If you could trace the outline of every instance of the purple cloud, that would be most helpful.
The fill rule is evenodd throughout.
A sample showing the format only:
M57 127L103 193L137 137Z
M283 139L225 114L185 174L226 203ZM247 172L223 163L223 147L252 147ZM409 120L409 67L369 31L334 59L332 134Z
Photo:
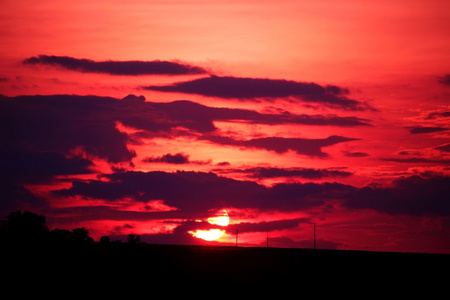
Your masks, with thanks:
M424 177L417 175L405 177L395 180L393 187L365 187L358 190L348 200L344 202L347 207L360 209L363 208L370 208L379 211L391 214L400 214L421 216L422 215L450 216L450 186L450 177L437 176L430 176Z
M344 142L352 141L357 139L338 136L331 136L327 138L321 139L292 138L272 137L251 139L249 140L237 140L232 138L220 136L205 135L199 139L210 141L217 144L257 149L263 149L281 154L286 152L291 149L299 154L315 157L326 157L328 155L322 151L322 148L328 146Z
M334 170L323 169L301 168L293 168L253 167L255 168L233 169L218 169L214 170L215 172L228 173L244 173L249 174L250 177L262 179L265 178L298 177L309 179L320 179L328 177L348 177L354 174L346 171Z
M429 114L426 118L427 120L432 119L443 118L450 117L450 111L445 111L447 112L434 112Z
M445 152L450 152L450 143L440 146L434 148L434 149Z
M225 207L270 209L283 210L293 210L304 209L324 204L326 200L341 196L342 192L353 190L350 186L337 183L324 183L320 184L308 183L278 184L272 187L266 187L251 181L241 181L219 176L213 173L191 172L178 172L174 173L158 172L129 172L103 175L106 180L73 181L71 188L54 191L55 196L71 196L78 195L95 199L101 199L109 201L117 201L125 197L144 202L156 199L161 199L168 205L176 208L185 213L191 213L193 217L206 213L211 210ZM176 214L180 212L167 212L164 214Z
M152 163L161 162L159 163L178 164L187 164L191 163L196 164L208 164L211 162L209 161L191 161L189 157L190 156L183 153L169 154L171 153L158 157L153 157L155 156L145 158L143 161L145 162Z
M177 62L161 61L157 60L153 61L95 61L87 59L81 59L65 56L56 56L40 55L36 57L31 57L24 60L23 63L27 65L48 65L60 67L69 70L87 73L104 73L114 75L177 75L200 74L208 73L205 69Z
M340 87L330 85L324 86L315 83L311 83L283 80L271 79L228 77L211 76L204 78L196 79L191 81L175 83L171 85L155 86L145 86L144 89L165 92L177 92L217 97L228 99L233 98L243 100L250 100L255 101L263 99L285 98L288 99L293 98L305 102L321 104L331 107L352 110L368 110L373 109L368 105L359 101L347 98L348 90Z
M437 132L449 130L448 128L438 127L412 127L414 128L410 128L410 133L413 134L423 134Z

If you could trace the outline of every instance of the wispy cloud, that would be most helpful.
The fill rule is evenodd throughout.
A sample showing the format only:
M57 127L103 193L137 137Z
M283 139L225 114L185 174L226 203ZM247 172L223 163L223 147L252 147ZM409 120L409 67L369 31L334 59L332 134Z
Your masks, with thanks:
M206 70L200 67L178 62L162 61L158 60L150 61L115 61L111 60L107 61L95 61L88 59L81 59L65 56L56 56L40 55L36 57L31 57L24 60L23 63L27 65L49 65L58 67L69 70L87 73L104 73L114 75L177 75L200 74L208 73Z
M411 134L423 134L437 132L449 130L449 128L439 127L434 126L432 127L415 127L409 128Z
M297 177L309 179L320 179L330 177L347 177L353 175L351 172L331 169L324 169L302 168L286 168L264 167L255 167L251 168L241 168L237 169L233 168L227 169L217 169L213 171L220 173L241 173L248 174L252 178L256 178L260 179L269 178L293 177Z
M331 136L327 138L319 139L295 138L272 137L249 139L251 140L239 140L232 138L223 136L211 135L206 135L198 139L206 140L217 144L241 147L253 149L262 149L275 152L281 154L291 150L299 154L314 157L327 157L328 155L322 151L323 147L329 146L344 142L352 141L357 139L340 136Z
M173 154L169 153L164 155L155 157L155 156L148 157L143 160L144 162L151 163L160 163L175 164L179 165L184 164L197 164L202 165L212 163L209 161L200 161L196 160L192 161L190 158L190 156L183 153L179 153Z

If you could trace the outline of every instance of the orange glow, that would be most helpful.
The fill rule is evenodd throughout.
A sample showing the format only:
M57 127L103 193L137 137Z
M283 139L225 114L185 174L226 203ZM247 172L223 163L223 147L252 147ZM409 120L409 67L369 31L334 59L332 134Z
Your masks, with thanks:
M207 241L211 241L216 240L223 236L225 232L225 230L217 229L208 229L210 230L205 230L187 231L193 236ZM209 224L214 225L225 226L229 225L230 218L229 218L227 210L224 209L219 211L213 216L208 218L207 221Z
M187 231L193 236L207 241L211 241L216 240L223 236L223 235L225 232L225 230L215 229L211 229L209 230L205 230Z
M220 212L215 216L208 218L207 220L210 224L215 225L226 226L228 225L230 220L228 214L226 210L223 210Z

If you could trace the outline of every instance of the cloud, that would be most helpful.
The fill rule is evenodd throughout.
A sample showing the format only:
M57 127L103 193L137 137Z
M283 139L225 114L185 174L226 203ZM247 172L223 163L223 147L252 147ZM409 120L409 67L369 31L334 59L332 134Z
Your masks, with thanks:
M450 143L440 146L434 148L434 149L445 152L450 152Z
M0 174L1 178L8 178L18 183L41 183L50 180L53 176L64 175L68 175L89 174L93 172L91 168L95 165L91 161L80 157L76 157L68 158L61 154L57 153L21 152L3 152L0 158Z
M450 186L450 177L434 176L423 177L415 174L414 176L404 177L395 180L392 187L378 187L376 188L368 186L360 189L344 203L347 207L359 209L364 208L370 208L378 211L396 215L399 214L419 216L427 215L442 216L450 216Z
M217 129L214 124L215 121L246 122L274 125L279 124L292 124L352 126L363 126L368 125L363 119L332 116L314 116L287 114L263 114L252 110L209 107L188 101L177 101L169 103L157 103L145 101L145 97L130 95L121 100L108 97L64 95L51 96L22 96L10 98L0 97L0 115L4 124L0 129L0 138L4 146L12 151L24 151L28 150L66 154L75 149L80 148L87 153L114 163L129 161L136 155L126 147L131 137L117 129L117 122L136 129L148 137L155 136L171 137L180 128L185 128L188 132L203 134L203 139L207 139L216 143L271 150L282 153L290 149L302 154L314 156L326 156L320 149L325 146L352 140L348 138L333 136L326 139L310 140L302 139L267 138L244 141L232 140L212 135Z
M292 219L270 221L267 222L265 221L257 223L241 222L242 223L231 224L224 228L227 232L231 234L235 234L237 228L239 233L258 232L268 232L276 230L280 230L298 227L299 224L308 222L308 218L298 218Z
M2 123L0 130L0 139L3 144L3 148L9 151L26 151L59 153L65 155L78 148L91 155L102 158L114 163L130 160L136 155L127 148L128 136L116 129L117 113L113 107L117 105L118 101L108 97L55 95L56 96L22 96L11 98L0 98L0 116Z
M446 85L450 85L450 74L447 74L445 75L439 79L439 82L442 84Z
M450 164L450 159L446 159L444 158L442 159L436 158L416 157L410 157L406 158L386 158L383 160L401 163L422 163L441 164Z
M105 218L126 220L138 218L143 220L158 219L184 219L192 220L210 217L210 211L230 207L241 209L257 209L261 211L272 211L287 212L302 211L327 206L330 201L338 201L342 206L352 209L369 209L393 215L432 216L450 216L450 178L431 173L406 177L395 180L392 186L387 187L371 185L359 188L334 182L316 183L282 183L267 187L251 181L241 181L218 176L214 173L192 172L177 172L173 173L159 172L127 172L105 175L101 180L73 181L72 187L53 191L54 196L81 196L87 199L99 199L113 203L125 198L130 201L145 202L156 199L162 200L165 204L178 209L172 211L154 212L114 211L107 206L101 207L85 207L91 213L81 215L84 220ZM299 223L309 221L303 218L284 221L252 224L244 223L238 227L240 232L252 232L284 229L298 226ZM212 225L195 223L184 224L182 228L196 229L211 228ZM231 232L236 228L230 227ZM92 214L94 208L97 213Z
M229 99L249 100L254 101L265 99L284 98L288 99L293 98L297 101L299 100L310 103L322 104L326 106L343 109L354 110L368 110L373 109L368 105L359 101L347 98L348 90L340 87L330 85L324 86L315 83L311 83L273 79L250 78L234 77L227 77L212 76L204 78L197 79L190 81L175 83L171 85L155 86L145 86L144 89L165 92L177 92L224 98Z
M229 137L206 135L198 139L207 140L217 144L241 147L245 148L262 149L275 152L281 154L291 150L299 154L314 157L327 157L328 155L322 151L323 147L329 146L344 142L352 141L357 139L338 136L331 136L327 138L321 139L292 138L272 137L251 139L249 140L237 140Z
M277 184L271 187L260 185L252 181L241 181L219 176L213 173L195 172L185 172L179 171L174 173L158 172L128 172L104 175L103 180L73 181L72 187L52 192L58 196L73 196L78 195L94 199L101 199L114 202L124 198L130 198L140 202L147 202L151 200L160 199L167 205L175 207L180 211L164 212L165 216L182 213L190 213L192 219L213 210L226 207L245 208L256 208L262 210L279 210L286 211L303 209L323 205L326 200L341 197L341 193L352 190L353 187L337 183L305 183Z
M309 179L320 179L328 177L348 177L354 174L346 171L334 170L323 169L301 168L279 168L253 167L255 168L235 169L220 169L214 170L215 172L232 173L248 173L250 177L261 179L266 178L291 177L299 177Z
M370 156L370 155L364 152L345 152L344 155L348 157L358 158L361 157L365 157Z
M152 163L161 162L159 163L178 164L187 164L191 163L196 164L208 164L211 162L209 161L191 161L189 157L189 155L185 155L184 153L177 153L173 155L169 153L159 157L148 157L143 160L145 162Z
M443 118L450 117L450 111L445 111L447 112L434 112L429 114L426 118L427 120L432 119Z
M437 132L448 130L449 130L448 128L438 127L414 127L410 128L410 133L413 134L423 134Z
M198 131L209 131L214 129L213 121L245 122L247 123L272 125L285 124L311 125L322 126L342 126L346 127L361 126L370 126L369 120L355 117L342 117L334 115L320 115L292 114L285 112L281 114L261 113L253 110L226 108L218 108L205 106L191 101L176 101L168 103L148 103L147 105L163 111L167 114L167 117L190 124L202 129ZM189 114L184 113L189 110Z
M149 157L145 159L144 158L144 162L162 162L172 164L188 164L189 162L189 156L182 153L178 153L174 155L171 154L167 154L160 157Z
M177 62L161 61L157 60L153 61L95 61L87 59L81 59L65 56L56 56L40 55L36 57L31 57L24 60L23 63L27 65L48 65L60 67L69 70L87 73L104 73L114 75L177 75L200 74L208 73L205 69Z

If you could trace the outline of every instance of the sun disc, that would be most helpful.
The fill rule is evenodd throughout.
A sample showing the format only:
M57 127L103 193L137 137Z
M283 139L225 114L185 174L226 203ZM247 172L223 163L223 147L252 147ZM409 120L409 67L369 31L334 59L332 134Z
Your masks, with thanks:
M211 241L219 239L225 232L225 230L215 229L211 229L209 230L201 230L191 231L187 232L189 233L195 237L198 238L208 241Z
M229 225L229 217L227 212L225 209L221 211L214 216L207 219L208 222L213 225L225 226Z

